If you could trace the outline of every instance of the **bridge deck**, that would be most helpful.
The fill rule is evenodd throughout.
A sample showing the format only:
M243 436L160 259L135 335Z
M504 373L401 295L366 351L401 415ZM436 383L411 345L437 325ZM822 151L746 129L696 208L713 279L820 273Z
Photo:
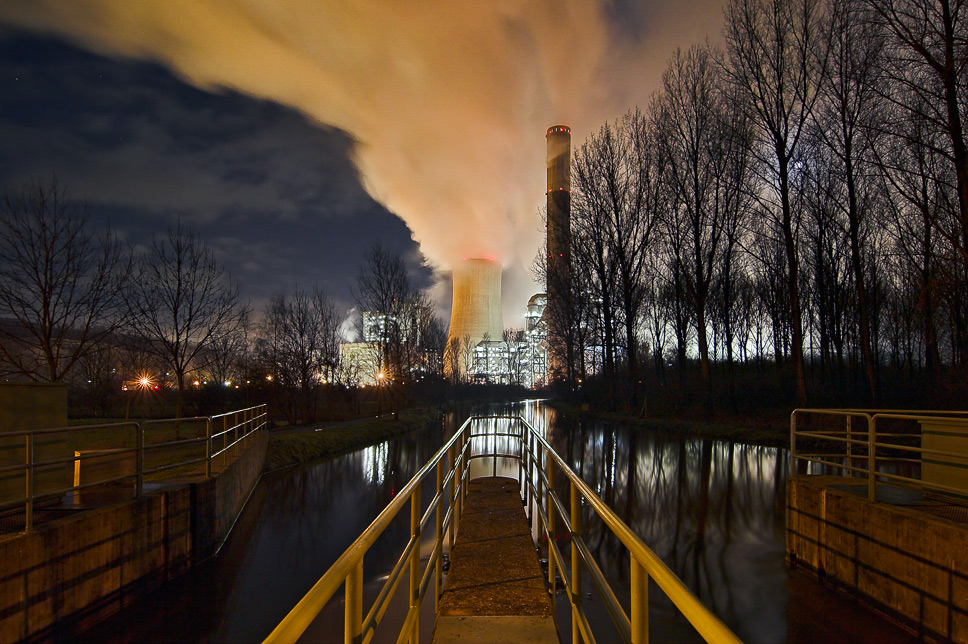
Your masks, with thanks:
M450 568L441 601L433 638L434 644L524 642L556 644L559 640L554 620L553 605L545 583L519 494L519 483L514 479L499 477L477 478L470 482L456 542L450 558Z

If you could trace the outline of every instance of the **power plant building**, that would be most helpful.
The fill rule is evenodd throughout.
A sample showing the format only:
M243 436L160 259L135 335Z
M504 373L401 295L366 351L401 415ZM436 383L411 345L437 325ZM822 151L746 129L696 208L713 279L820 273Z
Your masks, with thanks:
M472 365L468 373L470 380L479 383L510 384L532 388L544 386L547 381L547 327L543 316L546 299L545 294L540 293L529 299L525 330L511 332L501 339L483 341L474 347Z

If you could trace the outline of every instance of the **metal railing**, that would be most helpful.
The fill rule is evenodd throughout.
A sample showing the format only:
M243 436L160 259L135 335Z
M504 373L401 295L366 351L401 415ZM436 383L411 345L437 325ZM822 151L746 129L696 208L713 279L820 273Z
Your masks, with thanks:
M472 460L492 458L492 475L496 474L498 457L518 460L518 477L529 516L538 518L549 549L548 583L553 590L559 568L571 608L572 642L596 642L582 599L582 570L586 572L599 593L623 641L637 644L648 641L648 580L652 579L706 641L728 643L741 641L690 592L680 580L570 468L536 429L520 417L471 417L421 469L264 640L264 644L296 642L342 585L345 593L344 640L347 644L370 642L402 579L404 568L409 568L409 608L396 642L418 643L420 608L433 577L435 611L438 611L443 585L442 559L445 532L452 549L461 517ZM582 537L581 504L587 504L628 550L631 564L630 616L625 612ZM363 614L363 559L374 542L407 504L410 508L411 536L368 612ZM508 420L520 427L520 431L473 433L472 426L483 420ZM433 471L436 475L436 494L422 516L420 512L420 487ZM570 534L570 564L566 562L554 538L559 517ZM431 524L434 530L433 549L421 575L420 539ZM566 475L569 489L569 507L565 506L554 488L555 472ZM494 437L489 451L474 453L472 444L480 437ZM508 445L517 441L518 452L500 452L497 437Z
M0 498L0 513L24 507L24 532L33 530L36 505L46 501L57 501L68 494L124 483L133 484L133 496L142 497L145 477L155 477L160 473L204 463L205 478L211 478L213 460L221 454L223 466L230 450L244 448L250 434L266 426L268 418L266 404L222 414L176 419L152 420L0 432L0 447L24 452L22 462L0 467L0 478L8 481L23 476L24 497ZM95 465L109 459L122 460L134 460L130 467L123 465L117 469L131 470L81 482L79 474L75 474L73 485L66 486L59 482L67 479L70 467L77 473L83 471L85 463ZM112 431L115 446L81 450L71 449L83 447L83 439L76 437L94 431ZM46 455L38 455L38 444L43 444L47 438L46 444L57 443ZM198 437L181 438L182 431L193 426ZM45 477L48 484L38 487L38 477ZM175 434L173 440L163 437L166 430ZM215 450L214 445L221 438L221 449ZM212 432L219 424L222 430ZM197 431L200 424L204 431Z
M877 482L888 482L921 491L934 492L964 503L968 497L968 411L829 409L797 409L792 412L790 424L791 460L791 475L795 475L804 464L814 464L825 470L840 472L842 477L866 479L868 500L875 501ZM941 431L925 430L925 425L939 427ZM805 428L804 425L820 425L819 428ZM943 436L934 440L933 435Z

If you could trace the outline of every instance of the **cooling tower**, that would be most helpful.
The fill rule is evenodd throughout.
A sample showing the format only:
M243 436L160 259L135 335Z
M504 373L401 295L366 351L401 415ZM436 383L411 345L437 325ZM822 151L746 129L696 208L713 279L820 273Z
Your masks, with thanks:
M502 339L503 325L501 302L501 267L499 263L486 259L467 259L453 269L453 294L452 313L448 338L448 347L458 341L463 343L465 338L469 341L467 345L470 352L485 336L494 341ZM458 365L448 364L448 370L452 372L455 365L462 374L466 372L466 359L453 356L451 360L458 359Z

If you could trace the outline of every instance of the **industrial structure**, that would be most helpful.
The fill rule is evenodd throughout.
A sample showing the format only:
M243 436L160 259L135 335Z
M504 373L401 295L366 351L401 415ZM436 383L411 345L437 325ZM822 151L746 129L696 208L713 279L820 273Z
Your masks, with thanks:
M340 368L343 382L352 386L371 386L383 384L386 358L381 355L381 347L385 346L389 338L396 334L405 338L413 338L419 341L419 327L412 318L399 318L393 315L365 311L360 314L362 336L361 341L340 343Z
M448 374L465 376L470 370L474 348L483 340L500 340L504 330L501 303L501 264L489 259L475 258L465 260L453 270L453 292L452 311L447 344L448 348L445 361Z
M563 375L565 365L573 363L567 353L572 343L567 341L567 305L571 293L570 220L571 190L570 169L571 129L564 125L553 125L546 132L547 153L546 292L535 295L529 302L525 330L505 333L501 317L501 268L491 260L469 259L453 271L453 306L445 362L447 373L453 377L484 383L518 384L530 387L542 386L555 377Z
M510 384L532 388L544 386L547 380L547 327L544 316L546 297L542 292L530 298L526 315L526 326L524 330L510 331L500 338L493 340L483 340L473 348L471 364L468 374L469 380L479 383Z
M571 283L571 266L570 249L571 245L570 216L571 195L570 164L571 130L566 125L553 125L546 132L547 152L547 237L546 241L547 249L546 282L547 302L546 318L548 323L549 369L551 378L559 377L566 364L573 364L566 354L572 344L566 339L567 303L570 299Z

